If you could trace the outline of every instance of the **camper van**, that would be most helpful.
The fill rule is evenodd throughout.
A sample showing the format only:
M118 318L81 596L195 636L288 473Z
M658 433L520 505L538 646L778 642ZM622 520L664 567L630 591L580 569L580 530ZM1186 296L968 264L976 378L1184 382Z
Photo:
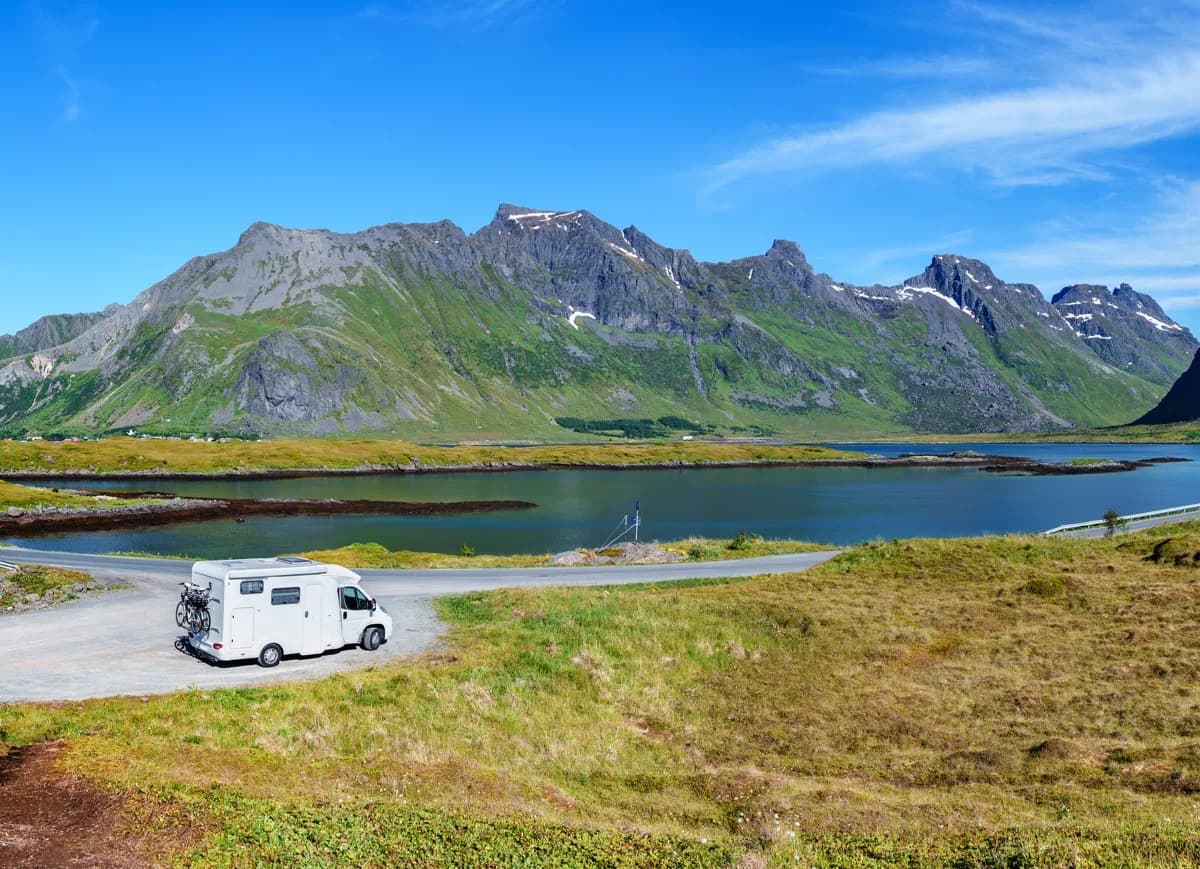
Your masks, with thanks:
M275 667L285 654L314 655L356 644L372 652L392 635L393 625L390 615L360 587L360 576L343 567L299 558L278 558L199 562L193 565L192 586L207 590L207 629L192 632L188 642L198 654L221 662L254 659L263 667Z

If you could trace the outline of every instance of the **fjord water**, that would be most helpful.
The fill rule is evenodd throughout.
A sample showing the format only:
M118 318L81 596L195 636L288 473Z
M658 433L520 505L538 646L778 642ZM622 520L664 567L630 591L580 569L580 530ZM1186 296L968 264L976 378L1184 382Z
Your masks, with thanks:
M212 480L60 481L43 484L121 491L157 489L188 496L246 498L332 498L416 501L519 499L539 504L531 510L429 517L375 516L248 518L244 523L222 520L136 530L83 533L8 541L38 548L93 552L138 551L212 558L332 548L354 542L377 542L389 548L455 552L466 543L481 553L549 552L602 544L612 527L641 501L645 537L665 540L693 536L730 537L742 529L771 538L797 538L835 544L914 536L954 536L1039 531L1063 523L1097 518L1111 507L1125 514L1200 501L1200 446L1064 444L846 444L845 448L889 456L915 452L930 454L967 450L1061 462L1082 456L1124 459L1176 456L1193 460L1120 473L1037 477L986 473L968 468L883 468L819 467L481 473L320 477L278 480Z

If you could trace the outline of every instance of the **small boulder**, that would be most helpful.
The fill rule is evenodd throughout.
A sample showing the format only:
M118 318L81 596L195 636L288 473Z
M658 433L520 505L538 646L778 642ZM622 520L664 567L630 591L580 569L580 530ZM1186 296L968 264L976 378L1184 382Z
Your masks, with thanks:
M7 516L14 518L19 518L25 516L25 512L23 509L13 506L7 507Z
M611 563L618 564L667 564L676 563L684 560L684 556L654 544L636 542L624 542L616 545L613 549L620 550L621 554L614 557Z
M577 550L572 550L558 553L550 558L548 564L552 566L576 566L590 563L589 557Z

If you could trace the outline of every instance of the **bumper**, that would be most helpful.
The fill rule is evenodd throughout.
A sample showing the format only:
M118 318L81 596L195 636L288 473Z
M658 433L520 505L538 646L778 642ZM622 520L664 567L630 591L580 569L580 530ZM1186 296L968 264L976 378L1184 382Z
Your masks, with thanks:
M230 654L228 650L215 648L209 643L204 633L189 635L187 643L197 655L214 661L223 662L233 660L237 657L245 657Z

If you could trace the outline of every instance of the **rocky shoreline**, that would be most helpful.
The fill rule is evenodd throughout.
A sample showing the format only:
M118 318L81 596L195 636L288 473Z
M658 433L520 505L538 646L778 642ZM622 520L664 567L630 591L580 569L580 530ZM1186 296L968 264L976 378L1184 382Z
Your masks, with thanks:
M146 527L169 524L231 518L239 520L254 516L277 516L394 515L423 516L531 509L538 505L526 501L504 500L440 502L402 502L366 500L202 499L176 498L168 501L108 508L44 508L30 511L13 508L0 516L0 535L17 536L36 536L72 531L107 530L115 528ZM128 497L161 498L162 493L139 493Z
M1036 476L1058 476L1115 473L1132 471L1157 465L1169 463L1190 462L1190 459L1164 456L1138 460L1099 460L1083 463L1069 463L1028 462L1030 460L1014 460L1010 459L981 467L982 471L994 473L1012 473Z

